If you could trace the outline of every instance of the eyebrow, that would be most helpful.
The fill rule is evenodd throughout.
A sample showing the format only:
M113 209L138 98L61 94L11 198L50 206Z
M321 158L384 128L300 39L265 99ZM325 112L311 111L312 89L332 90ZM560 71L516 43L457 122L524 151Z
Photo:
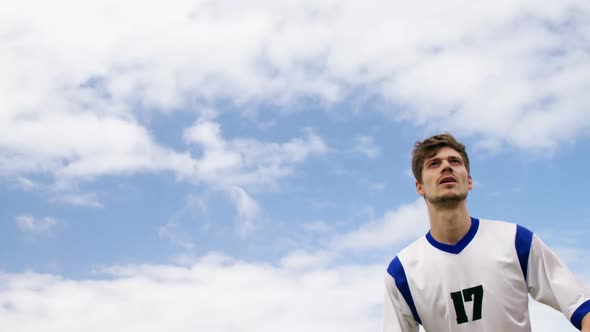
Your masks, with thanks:
M437 160L447 159L457 159L463 162L463 158L460 156L456 156L452 155L445 158L437 157L432 157L425 160L425 164L426 163Z

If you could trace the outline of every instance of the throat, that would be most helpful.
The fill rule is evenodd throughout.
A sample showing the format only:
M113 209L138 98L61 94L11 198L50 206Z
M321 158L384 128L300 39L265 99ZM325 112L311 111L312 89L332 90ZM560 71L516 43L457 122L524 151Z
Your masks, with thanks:
M430 224L431 228L430 232L433 238L438 242L450 245L454 245L462 239L468 232L471 227L471 218L466 210L464 213L453 213L449 214L443 213L439 213L435 216L430 215Z

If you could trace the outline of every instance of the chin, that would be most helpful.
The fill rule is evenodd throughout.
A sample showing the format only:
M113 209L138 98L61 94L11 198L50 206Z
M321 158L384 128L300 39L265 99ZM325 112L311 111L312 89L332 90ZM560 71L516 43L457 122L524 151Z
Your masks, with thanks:
M465 192L466 193L450 194L442 195L434 197L425 196L427 201L434 205L444 205L446 206L461 203L459 202L465 201L467 197L467 193Z

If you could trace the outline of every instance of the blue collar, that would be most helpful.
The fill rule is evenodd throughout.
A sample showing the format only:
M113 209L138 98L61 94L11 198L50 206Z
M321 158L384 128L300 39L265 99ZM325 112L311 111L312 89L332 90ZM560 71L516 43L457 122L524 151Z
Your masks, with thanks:
M426 234L426 238L431 245L440 250L446 252L453 254L458 254L472 241L476 234L478 230L479 226L479 219L471 217L471 225L469 231L465 234L463 238L453 245L441 243L434 239L430 232L430 231Z

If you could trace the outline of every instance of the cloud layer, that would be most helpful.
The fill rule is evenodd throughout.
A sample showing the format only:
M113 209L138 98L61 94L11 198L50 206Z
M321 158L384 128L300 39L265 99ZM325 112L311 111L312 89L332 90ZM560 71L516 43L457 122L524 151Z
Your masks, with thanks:
M237 164L237 155L209 153L207 161L194 161L188 153L160 145L139 120L137 112L154 110L169 111L227 99L238 105L270 101L286 106L302 97L317 97L328 103L344 100L359 91L386 100L385 113L433 130L447 129L478 138L481 146L494 149L507 144L525 149L552 149L561 143L575 141L590 128L588 89L590 85L590 57L584 47L590 40L590 5L584 0L570 0L541 5L529 0L477 4L462 0L443 4L393 2L374 0L360 4L353 1L178 1L163 10L154 2L128 2L124 7L115 1L56 1L51 6L37 1L0 4L0 66L4 74L0 80L3 96L0 106L0 172L48 172L83 177L139 171L170 170L184 176L200 168L208 178L213 170ZM268 145L243 140L234 142L235 149L253 149L261 153L270 153ZM199 141L198 131L215 130L210 123L201 123L187 133L188 140ZM378 153L366 138L357 139L357 148L372 157Z
M414 203L402 205L398 209L388 211L380 218L361 225L358 229L339 235L332 240L332 244L337 248L342 249L374 249L391 248L396 244L415 239L425 234L428 230L428 216L425 202L422 198L418 198Z
M180 332L197 330L214 332L237 331L249 332L292 331L319 332L324 331L367 332L380 330L385 265L344 265L328 268L322 263L303 268L292 259L286 259L284 265L242 262L211 253L186 266L154 265L111 267L106 279L72 280L57 276L28 273L20 274L0 274L0 324L8 331L30 332L45 331L50 332L97 331L153 331L172 330ZM565 318L537 305L532 305L533 328L538 332L558 331L576 331Z
M373 266L366 267L344 266L331 270L320 268L304 272L294 273L286 268L233 261L225 257L208 256L188 267L168 266L145 266L112 268L117 276L107 280L65 280L55 276L30 274L0 276L5 287L0 291L0 321L6 330L26 332L37 331L159 331L165 328L180 332L197 330L206 331L318 331L322 330L367 331L377 330L381 285L381 271Z
M329 150L320 134L306 127L301 135L281 142L262 141L252 137L224 137L218 114L229 111L217 105L229 101L232 109L260 112L261 105L275 105L282 113L311 98L327 106L356 97L381 99L384 114L431 131L448 130L476 140L484 149L498 149L507 145L534 151L554 151L559 145L585 138L590 126L590 99L586 92L590 87L590 56L584 48L590 41L590 5L584 0L570 0L541 5L529 0L477 4L462 0L442 4L373 0L366 2L324 0L320 1L178 1L162 10L156 2L134 1L122 5L116 1L55 1L50 5L34 0L0 4L0 87L3 92L0 108L0 175L26 178L33 174L50 175L54 184L38 184L38 188L65 186L47 190L54 201L83 206L103 207L97 194L80 191L73 182L108 175L125 175L140 172L171 172L178 178L226 192L238 208L242 235L251 232L256 201L249 194L254 190L276 189L280 179L295 173L296 166ZM181 125L185 147L173 147L159 142L146 118L150 112L173 112L180 109L193 112L196 122ZM351 149L373 159L382 153L371 136L355 136ZM32 181L20 183L31 188Z

